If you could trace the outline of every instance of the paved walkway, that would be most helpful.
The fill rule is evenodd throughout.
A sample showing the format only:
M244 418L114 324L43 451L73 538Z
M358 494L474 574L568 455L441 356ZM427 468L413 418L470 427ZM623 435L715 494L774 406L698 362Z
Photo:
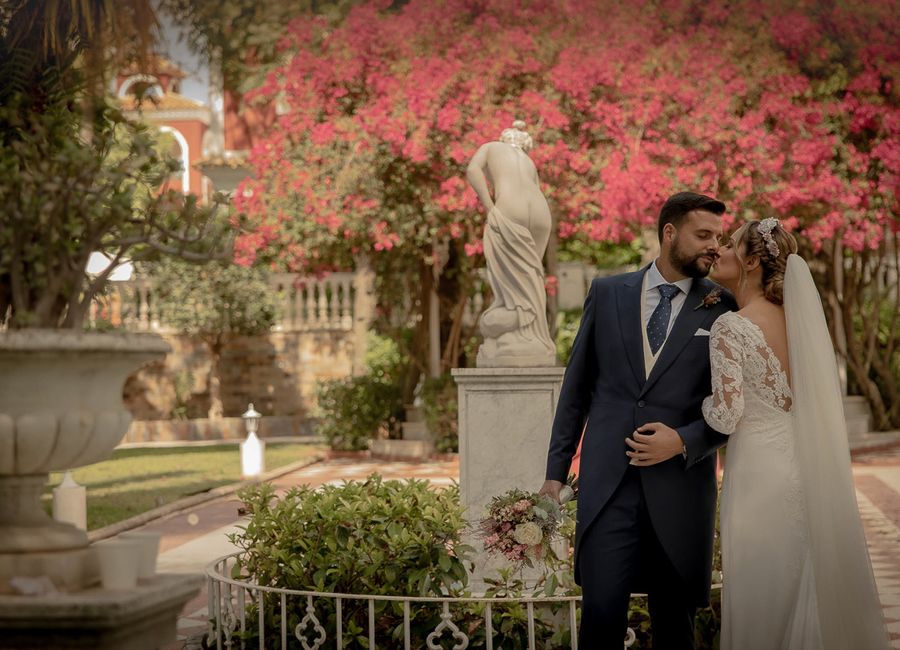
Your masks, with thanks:
M894 648L900 650L900 442L887 449L855 453L853 467L858 499L886 620ZM235 531L240 519L238 498L231 496L207 503L147 525L142 529L159 531L163 534L158 569L162 572L202 572L210 561L234 550L225 537L227 533ZM374 471L387 478L427 478L437 485L448 485L458 477L458 463L454 461L420 464L351 459L336 459L309 466L270 481L280 490L303 484L314 486L363 479ZM207 598L205 591L185 607L179 623L179 640L163 650L179 650L200 647L192 643L207 627Z
M886 450L855 454L853 468L858 500L869 546L870 555L888 629L894 649L900 649L900 443Z

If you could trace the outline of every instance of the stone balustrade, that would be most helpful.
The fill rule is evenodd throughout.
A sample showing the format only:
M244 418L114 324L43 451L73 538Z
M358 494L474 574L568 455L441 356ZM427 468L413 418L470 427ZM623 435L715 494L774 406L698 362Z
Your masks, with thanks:
M358 273L338 272L319 278L286 273L270 275L270 286L277 299L279 320L274 329L278 331L351 331L356 309L354 298L357 288ZM166 332L171 330L155 298L156 291L152 278L137 277L131 280L110 282L108 292L94 301L89 314L89 323L92 328L110 325L136 331Z

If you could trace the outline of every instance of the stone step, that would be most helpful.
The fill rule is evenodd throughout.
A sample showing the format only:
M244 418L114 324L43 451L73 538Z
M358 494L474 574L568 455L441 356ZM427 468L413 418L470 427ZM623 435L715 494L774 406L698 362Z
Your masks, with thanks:
M424 421L408 421L401 424L402 432L402 437L404 440L423 441L431 441L431 436Z
M372 457L381 460L427 460L434 452L434 445L430 441L422 440L409 440L380 439L372 441L370 449Z

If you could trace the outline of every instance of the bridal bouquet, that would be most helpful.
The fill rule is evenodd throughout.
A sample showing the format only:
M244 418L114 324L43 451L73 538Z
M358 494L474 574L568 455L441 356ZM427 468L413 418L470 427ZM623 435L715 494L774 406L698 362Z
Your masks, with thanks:
M549 496L513 489L504 494L494 497L488 508L488 515L479 522L485 550L489 553L502 555L514 564L532 566L535 561L542 561L554 553L551 543L558 536L561 523L567 515L566 509Z

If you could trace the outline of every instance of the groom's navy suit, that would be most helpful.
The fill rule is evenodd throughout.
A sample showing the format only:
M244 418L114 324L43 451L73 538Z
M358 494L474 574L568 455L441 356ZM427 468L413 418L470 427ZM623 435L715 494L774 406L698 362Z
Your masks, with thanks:
M583 432L580 466L575 565L575 579L584 588L585 602L581 633L612 609L607 627L617 625L623 600L630 591L650 592L654 647L691 647L692 640L662 639L665 602L678 602L688 614L678 614L680 631L664 633L684 637L690 634L694 608L709 602L716 497L715 450L728 439L706 426L701 413L702 400L710 393L709 332L712 322L735 305L726 293L717 304L703 306L704 298L717 286L705 279L695 279L649 375L645 377L642 311L644 270L593 281L584 306L584 313L566 370L552 430L545 478L564 482ZM630 466L625 441L639 426L658 421L676 429L686 446L687 459L680 454L657 465L642 467ZM653 612L653 579L673 592L656 600L663 605ZM590 635L582 645L591 650L608 646ZM634 546L639 535L641 552L621 549Z

